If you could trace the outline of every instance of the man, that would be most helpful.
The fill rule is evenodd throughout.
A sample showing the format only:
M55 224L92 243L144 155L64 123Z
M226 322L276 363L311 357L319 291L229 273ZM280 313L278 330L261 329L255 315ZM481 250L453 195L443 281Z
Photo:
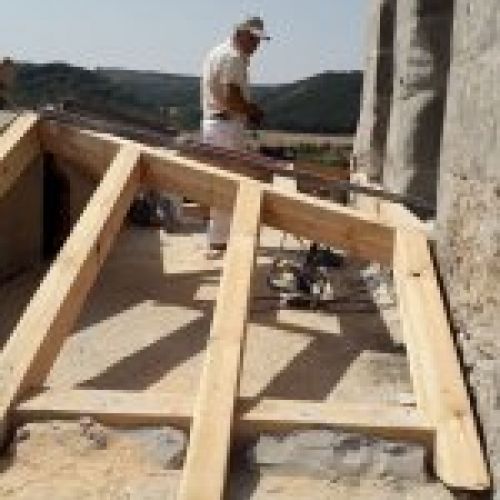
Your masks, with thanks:
M249 59L257 49L261 41L270 39L265 33L263 20L257 17L252 17L237 25L229 39L216 47L208 54L203 66L202 89L202 107L203 111L202 134L203 142L217 146L232 149L244 149L245 130L246 124L259 125L263 118L263 111L250 100L248 74ZM216 209L212 209L208 233L209 248L214 251L225 251L229 232L231 215Z
M14 81L15 77L15 66L13 61L9 58L5 58L0 61L0 109L6 109L10 104L10 98L9 94L13 86Z

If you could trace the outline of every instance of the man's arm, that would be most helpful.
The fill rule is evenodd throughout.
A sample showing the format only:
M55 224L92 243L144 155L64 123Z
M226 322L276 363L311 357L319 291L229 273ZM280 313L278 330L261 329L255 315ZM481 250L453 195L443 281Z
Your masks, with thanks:
M227 84L226 105L229 111L236 113L245 115L250 123L257 125L259 125L262 121L264 114L260 107L254 103L246 100L244 97L240 87L235 84Z

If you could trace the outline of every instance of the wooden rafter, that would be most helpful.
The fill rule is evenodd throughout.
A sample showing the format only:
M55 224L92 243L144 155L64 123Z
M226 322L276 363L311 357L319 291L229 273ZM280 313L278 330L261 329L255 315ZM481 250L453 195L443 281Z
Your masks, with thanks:
M236 436L248 437L263 432L287 432L299 429L324 428L336 428L390 439L409 440L424 444L431 450L434 436L434 428L426 422L422 413L416 408L397 405L375 404L362 404L339 402L321 402L266 399L257 401L253 398L238 398L236 402L234 428ZM146 391L138 392L80 389L58 390L44 392L21 403L17 408L16 415L20 422L67 419L77 419L83 416L91 416L104 423L117 426L142 425L172 425L189 430L193 414L193 396L184 394Z
M233 215L225 264L208 344L205 365L202 373L199 392L195 405L189 445L178 497L183 500L209 499L222 498L230 444L235 402L239 386L240 364L247 320L252 274L256 257L260 225L262 193L260 183L249 181L240 184Z
M266 187L264 193L264 210L263 221L271 226L308 239L346 250L352 255L388 265L392 263L393 233L392 228L369 216L363 215L352 209L323 200L315 199L305 194L282 191L275 187Z
M90 178L98 181L102 178L119 149L123 144L109 136L88 131L81 130L70 126L42 120L39 127L39 135L44 150L52 152L60 158L78 167Z
M489 478L477 433L468 396L464 386L460 367L433 266L427 240L422 232L401 229L397 232L394 261L394 276L399 300L403 330L405 337L414 388L419 407L436 429L436 434L434 455L436 472L443 482L454 487L478 490L488 488Z
M70 331L109 251L140 183L139 160L139 150L127 147L120 150L100 185L94 194L54 263L45 277L5 347L2 358L2 391L0 395L0 424L5 428L8 412L21 394L29 388L41 386L57 355L64 340Z
M420 408L437 431L434 446L434 464L436 472L443 482L453 487L475 490L483 490L489 486L489 477L474 420L469 399L464 384L455 346L436 275L428 242L428 228L424 223L403 206L364 195L358 195L356 201L359 208L397 228L394 246L393 270L402 324L415 394ZM353 179L367 186L366 175L358 174Z
M343 428L384 437L418 440L434 447L436 472L451 487L482 490L488 487L489 479L431 258L424 226L400 205L361 199L366 213L303 195L281 191L275 187L248 180L242 173L228 172L172 152L148 147L126 140L54 123L37 123L36 117L27 115L0 139L0 195L8 189L30 161L39 154L38 135L45 149L80 167L94 179L103 179L72 233L25 312L4 350L1 369L3 390L0 394L0 424L4 432L13 406L32 388L40 388L79 312L113 242L136 191L141 185L179 193L203 204L230 211L235 207L229 247L197 401L171 395L127 394L109 391L71 391L62 395L44 393L17 406L17 417L24 419L92 414L109 423L164 422L184 426L193 421L190 443L181 489L181 499L218 499L222 498L233 420L236 432L281 431L322 426ZM354 405L266 400L256 402L237 398L241 354L245 331L251 279L260 222L297 235L344 249L358 256L393 266L417 403L417 408Z
M317 199L304 194L283 192L274 186L265 184L262 188L264 193L263 223L303 237L344 249L359 257L389 265L392 261L392 253L394 234L391 226L376 218L345 206ZM238 185L246 180L245 176L232 172L228 172L180 155L176 152L138 145L141 149L146 173L145 182L150 186L166 192L172 192L184 195L204 205L229 210L233 207ZM75 146L69 147L73 161L84 163L97 156L101 147L109 147L110 142L117 146L132 142L88 131L81 132L85 139L85 147L80 152L77 146L79 142L77 130L69 126L52 123L43 129L42 138L50 135L53 139L45 140L44 145L56 154L69 159L68 147L59 143L64 141ZM102 170L103 161L97 159Z
M28 166L30 165L41 152L40 143L38 137L38 118L36 114L32 113L24 113L14 120L14 121L4 132L0 134L0 199L6 194Z

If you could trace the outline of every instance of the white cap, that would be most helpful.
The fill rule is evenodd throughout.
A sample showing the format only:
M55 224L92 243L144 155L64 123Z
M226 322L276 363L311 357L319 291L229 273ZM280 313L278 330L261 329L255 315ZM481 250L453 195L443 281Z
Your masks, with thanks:
M241 31L246 31L250 33L254 36L262 40L270 40L271 38L267 33L264 28L264 23L262 19L258 17L251 17L236 25L235 30L236 32Z

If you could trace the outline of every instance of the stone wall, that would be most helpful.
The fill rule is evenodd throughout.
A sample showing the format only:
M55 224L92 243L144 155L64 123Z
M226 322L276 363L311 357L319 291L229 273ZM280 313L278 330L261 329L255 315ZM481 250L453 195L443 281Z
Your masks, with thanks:
M438 255L452 313L477 403L488 447L490 459L496 482L500 487L500 5L498 0L456 0L452 60L442 148L438 219Z

